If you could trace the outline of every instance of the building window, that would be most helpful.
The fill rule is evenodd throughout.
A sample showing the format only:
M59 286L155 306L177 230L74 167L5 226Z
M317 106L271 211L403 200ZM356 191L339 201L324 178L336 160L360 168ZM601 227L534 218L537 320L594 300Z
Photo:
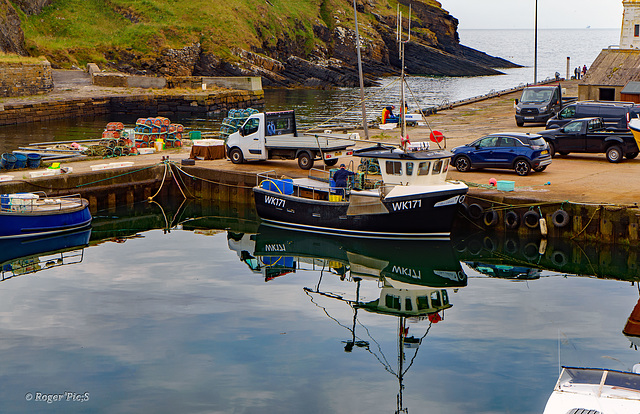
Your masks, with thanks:
M639 37L640 35L640 25L636 24L634 27L634 37Z

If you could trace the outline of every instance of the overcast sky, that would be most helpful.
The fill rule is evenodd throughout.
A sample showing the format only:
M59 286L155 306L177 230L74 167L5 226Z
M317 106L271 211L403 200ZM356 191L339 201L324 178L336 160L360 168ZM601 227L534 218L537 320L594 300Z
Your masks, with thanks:
M521 28L530 29L534 27L535 5L537 0L439 0L443 8L459 20L459 29L480 29ZM622 20L622 0L538 0L538 28L585 28L589 26L593 28L620 28Z

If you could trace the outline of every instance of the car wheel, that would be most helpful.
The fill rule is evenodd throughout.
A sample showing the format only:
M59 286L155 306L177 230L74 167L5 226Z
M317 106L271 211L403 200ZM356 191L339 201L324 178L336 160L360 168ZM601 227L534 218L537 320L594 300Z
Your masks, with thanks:
M331 159L325 159L324 161L325 165L329 166L333 166L337 164L339 159L337 158L333 158Z
M300 168L304 170L308 170L312 168L314 164L314 161L310 154L306 152L304 152L298 155L298 164Z
M625 154L625 157L628 159L634 159L640 154L637 152L633 152Z
M555 149L554 144L549 142L548 145L548 147L549 153L552 158L555 157L556 153Z
M559 154L563 156L565 156L571 153L567 151L558 151L558 155Z
M545 165L546 166L542 166L535 168L534 169L535 172L541 172L545 170L547 166Z
M525 121L521 120L516 119L516 124L518 127L522 127L524 126L524 122Z
M622 151L620 147L616 145L613 145L606 150L606 156L608 161L612 163L618 163L622 161L623 156Z
M521 176L525 176L529 174L531 170L531 166L530 166L529 162L523 159L521 159L516 161L514 165L514 169L517 174Z
M240 164L244 162L244 158L242 152L239 148L233 148L229 153L229 157L234 164Z
M461 172L466 172L470 171L471 167L471 163L469 158L465 156L459 156L454 162L454 164L457 170Z

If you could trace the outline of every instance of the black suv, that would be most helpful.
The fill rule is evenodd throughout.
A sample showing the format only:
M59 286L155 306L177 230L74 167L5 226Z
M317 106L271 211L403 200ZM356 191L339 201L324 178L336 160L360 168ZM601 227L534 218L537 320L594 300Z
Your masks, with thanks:
M640 113L640 106L630 102L612 102L583 101L566 105L559 113L548 120L546 125L546 129L558 128L575 119L584 118L598 117L602 118L606 126L628 129L628 122L631 118L638 117Z

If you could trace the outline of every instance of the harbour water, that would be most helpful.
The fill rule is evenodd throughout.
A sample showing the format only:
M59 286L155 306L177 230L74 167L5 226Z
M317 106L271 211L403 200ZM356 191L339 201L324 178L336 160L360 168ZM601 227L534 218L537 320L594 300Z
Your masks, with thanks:
M373 242L304 235L259 226L251 205L234 206L161 199L156 203L145 203L97 213L91 233L64 242L65 253L2 258L3 280L0 284L0 381L0 413L50 412L141 413L257 413L394 413L399 407L415 413L541 413L562 365L587 366L627 370L640 361L634 338L622 332L640 296L637 281L638 252L627 248L584 246L568 241L523 240L489 235L459 235L450 243L417 242L380 245ZM2 141L38 142L100 133L109 118L1 128ZM294 106L310 125L313 113L337 110L354 90L266 92L268 111ZM412 317L392 311L408 291L422 298ZM446 99L478 95L486 92L461 86ZM200 130L217 130L214 121L182 120ZM610 42L592 40L595 55ZM560 65L566 65L566 52L560 48ZM532 68L524 68L521 81L526 82ZM490 89L516 86L499 82ZM552 64L540 74L558 71ZM60 241L51 241L50 248L61 247Z
M393 413L399 408L429 413L505 412L540 413L556 381L560 365L596 366L628 370L640 356L622 331L640 296L635 284L637 254L622 250L599 256L577 253L582 247L568 241L547 246L550 251L566 253L569 259L550 270L539 253L540 241L512 239L504 246L487 242L488 234L446 242L417 241L389 243L311 235L258 225L251 206L229 206L159 199L157 203L144 203L96 215L89 246L66 252L4 262L0 294L1 371L0 410L4 413L41 412L143 413L260 412L296 413L307 412ZM426 299L404 317L397 310L408 293ZM561 269L569 263L583 263L582 276L570 275Z

